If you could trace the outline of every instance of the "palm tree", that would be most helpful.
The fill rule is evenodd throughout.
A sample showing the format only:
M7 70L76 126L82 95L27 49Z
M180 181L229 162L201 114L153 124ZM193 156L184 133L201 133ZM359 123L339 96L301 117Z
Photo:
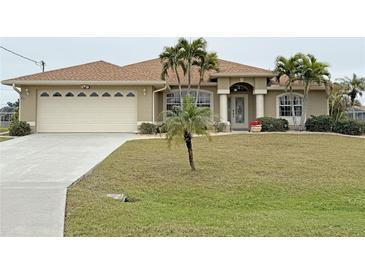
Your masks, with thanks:
M192 97L188 95L183 98L183 103L182 107L174 107L173 111L168 111L166 123L166 128L167 132L166 135L169 146L171 146L172 141L181 142L185 142L188 152L190 166L193 171L196 169L194 163L192 141L192 134L205 135L209 137L207 130L208 127L211 123L211 112L209 108L200 108L195 105Z
M287 78L287 80L285 84L285 92L289 91L290 95L290 101L291 111L294 127L294 129L297 129L296 113L295 112L294 105L293 101L294 101L293 89L292 87L293 83L297 80L298 56L296 55L289 58L287 58L283 56L279 56L276 58L274 71L276 74L277 81L280 82L280 78L283 76Z
M178 46L174 46L176 47L165 47L163 52L159 55L160 61L162 62L163 66L161 74L161 79L165 81L168 76L169 71L172 70L176 75L178 83L179 88L180 100L180 105L181 103L182 93L181 80L179 72L179 68L181 68L184 74L186 73L186 68L185 66L183 57L182 52Z
M355 100L358 95L361 96L365 90L365 78L363 77L358 77L354 72L352 78L346 77L338 79L340 81L340 85L344 88L343 89L347 91L347 95L350 97L351 101L351 106L354 107L355 105ZM355 112L353 112L353 115L355 115Z
M204 79L205 73L210 71L214 71L218 72L219 70L217 53L213 52L211 52L199 57L198 59L193 61L193 65L197 66L199 69L199 76L200 76L196 93L195 103L197 106L199 93L201 87L201 83Z
M342 85L336 82L334 82L331 86L329 98L329 109L330 115L333 119L334 123L344 118L345 115L347 110L351 107L351 101L348 96L346 92L343 91L343 89Z
M300 129L304 131L304 124L307 118L308 98L309 93L312 84L316 83L319 85L323 84L327 87L329 83L330 78L330 74L328 70L328 65L317 60L316 57L310 54L305 55L305 54L298 53L295 58L298 58L298 64L297 71L298 79L302 80L304 85L303 109L300 124Z
M190 42L186 39L181 37L178 41L177 47L179 48L185 60L188 77L188 94L190 94L191 88L191 69L193 65L194 60L206 55L206 51L207 43L205 39L203 38L199 38Z

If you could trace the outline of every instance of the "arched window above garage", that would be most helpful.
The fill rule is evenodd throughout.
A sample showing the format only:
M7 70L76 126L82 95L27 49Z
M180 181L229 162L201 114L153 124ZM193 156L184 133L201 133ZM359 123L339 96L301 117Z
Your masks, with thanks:
M104 92L102 95L102 97L110 97L111 96L108 92Z
M83 92L81 92L76 96L81 97L86 97L86 94Z
M74 94L72 92L68 92L68 94L67 92L65 96L68 97L74 97Z
M96 92L92 92L90 95L90 97L98 97L99 96Z
M43 92L39 95L42 97L49 97L49 96L48 92Z
M123 97L123 94L121 92L117 92L117 94L116 92L114 96L117 97Z
M135 94L132 92L130 92L125 96L130 97L135 97Z
M59 92L55 92L53 95L53 97L62 97L61 93Z

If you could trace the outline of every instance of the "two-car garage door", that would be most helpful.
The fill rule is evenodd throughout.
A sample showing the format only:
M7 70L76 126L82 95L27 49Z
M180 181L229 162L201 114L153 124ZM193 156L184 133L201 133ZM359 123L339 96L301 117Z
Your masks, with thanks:
M101 90L59 91L54 90L50 91L39 91L37 97L37 132L132 132L137 130L137 93L133 91L113 91Z

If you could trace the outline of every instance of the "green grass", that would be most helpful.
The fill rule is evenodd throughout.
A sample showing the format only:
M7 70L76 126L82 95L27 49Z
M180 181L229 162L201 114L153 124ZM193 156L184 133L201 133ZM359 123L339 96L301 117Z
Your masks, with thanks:
M365 236L365 140L361 139L324 135L246 135L239 135L214 137L210 143L204 138L195 138L193 142L197 171L192 173L189 168L185 146L180 145L168 150L166 140L139 140L127 142L110 156L88 177L72 187L68 191L65 231L65 236ZM126 193L136 201L129 203L123 203L106 197L106 193Z
M5 132L9 131L8 130L8 128L6 128L0 127L0 133Z
M12 138L0 136L0 142L9 140Z

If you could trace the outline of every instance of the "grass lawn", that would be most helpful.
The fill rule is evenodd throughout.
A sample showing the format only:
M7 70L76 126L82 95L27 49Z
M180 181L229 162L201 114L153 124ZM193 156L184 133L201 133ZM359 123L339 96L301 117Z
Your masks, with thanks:
M8 128L6 128L0 127L0 133L5 132L9 131L8 130Z
M0 136L0 142L9 140L12 139L8 137L4 137Z
M204 138L195 138L193 142L197 171L192 173L188 164L185 146L180 145L168 150L166 140L137 140L128 142L110 156L88 177L72 187L68 190L65 230L65 236L365 236L365 139L352 138L324 135L248 135L238 135L213 137L211 144ZM135 202L123 203L106 197L106 193L127 193Z

